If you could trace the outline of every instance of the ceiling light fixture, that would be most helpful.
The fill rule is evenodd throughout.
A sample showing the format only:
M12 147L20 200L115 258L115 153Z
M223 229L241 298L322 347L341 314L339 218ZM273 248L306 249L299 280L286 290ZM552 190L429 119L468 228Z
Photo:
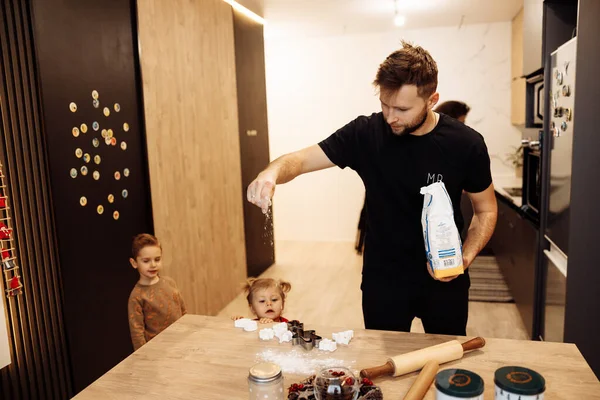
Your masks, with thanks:
M398 0L394 0L395 14L394 20L394 24L399 27L404 26L406 22L406 18L404 15L398 14Z
M396 15L394 19L394 24L399 27L404 26L406 22L406 17L403 15Z
M225 2L229 4L237 11L243 14L254 21L263 25L267 24L266 23L266 20L258 15L237 2L238 1L232 0L222 0Z

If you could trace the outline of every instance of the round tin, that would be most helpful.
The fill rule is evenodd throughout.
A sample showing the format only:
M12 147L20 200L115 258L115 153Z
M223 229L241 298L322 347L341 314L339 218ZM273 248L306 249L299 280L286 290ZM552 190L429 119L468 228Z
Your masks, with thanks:
M481 377L477 374L468 370L460 369L446 369L438 373L435 380L436 394L436 400L454 400L458 399L463 400L467 399L472 400L483 400L484 387L484 383Z
M537 372L524 367L514 366L508 366L497 369L494 376L495 388L495 400L502 400L515 399L526 400L541 400L544 398L545 386L545 379Z

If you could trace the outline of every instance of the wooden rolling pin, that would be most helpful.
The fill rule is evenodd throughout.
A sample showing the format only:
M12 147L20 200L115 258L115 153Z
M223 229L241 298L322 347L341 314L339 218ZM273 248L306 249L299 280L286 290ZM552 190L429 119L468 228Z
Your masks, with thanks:
M432 360L427 362L417 377L415 381L404 398L404 400L422 400L424 397L435 378L439 368L439 364L436 360Z
M485 346L485 339L478 337L461 344L456 340L451 341L404 354L395 356L389 359L386 364L376 367L364 369L360 371L360 376L372 380L380 376L387 375L398 376L419 370L430 360L435 360L440 364L460 359L465 352L481 348Z

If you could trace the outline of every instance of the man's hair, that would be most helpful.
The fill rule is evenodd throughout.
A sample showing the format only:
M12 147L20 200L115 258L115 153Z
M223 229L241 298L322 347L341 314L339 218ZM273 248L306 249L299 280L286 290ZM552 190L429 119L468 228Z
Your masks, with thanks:
M139 254L139 253L144 247L153 246L158 247L162 249L160 243L156 237L150 234L144 233L135 236L133 240L132 247L132 258L135 260Z
M402 40L402 49L396 51L389 55L380 65L373 83L382 92L392 93L398 90L404 85L416 85L417 87L419 96L425 98L435 93L437 86L437 78L438 72L436 63L428 52L420 46L415 46Z
M436 112L445 114L455 119L457 119L462 116L466 116L470 110L470 107L466 103L458 101L447 101L440 104L435 110Z

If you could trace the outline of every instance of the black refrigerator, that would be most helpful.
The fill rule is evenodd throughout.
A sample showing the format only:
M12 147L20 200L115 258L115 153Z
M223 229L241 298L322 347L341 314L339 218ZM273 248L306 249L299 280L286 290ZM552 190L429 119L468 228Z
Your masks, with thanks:
M542 266L545 278L544 291L542 338L547 341L562 342L564 338L566 296L570 227L571 187L573 156L573 143L578 131L574 124L575 106L577 38L573 38L554 51L550 57L549 86L550 110L547 138L549 149L549 156L547 176L547 184L548 202L546 227L544 237L547 245L543 252Z

